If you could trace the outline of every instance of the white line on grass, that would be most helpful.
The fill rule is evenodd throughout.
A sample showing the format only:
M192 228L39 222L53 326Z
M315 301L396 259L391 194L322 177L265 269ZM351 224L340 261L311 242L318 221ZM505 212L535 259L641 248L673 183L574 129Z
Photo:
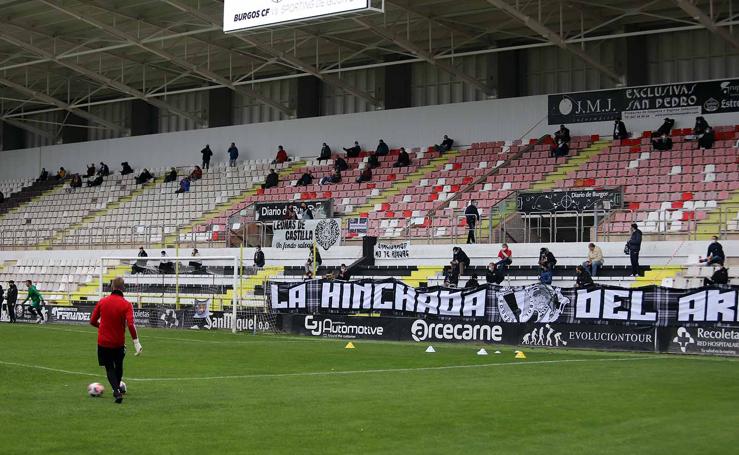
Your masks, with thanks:
M647 357L610 358L582 359L567 359L520 362L511 362L441 366L429 367L401 368L357 370L280 373L264 373L241 375L206 376L184 377L138 378L126 377L127 381L150 382L218 380L243 379L281 378L298 377L323 376L386 373L432 371L460 369L495 367L503 366L557 364L570 363L605 362L665 359L670 358L665 356L649 356ZM89 376L100 376L96 374L59 369L37 365L0 361L0 364L36 369L67 374Z

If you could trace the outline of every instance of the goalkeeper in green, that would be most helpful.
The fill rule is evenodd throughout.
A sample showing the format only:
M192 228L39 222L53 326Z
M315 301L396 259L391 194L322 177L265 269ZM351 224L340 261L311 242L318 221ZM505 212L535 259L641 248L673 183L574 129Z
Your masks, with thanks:
M42 304L44 300L37 288L33 285L31 280L26 280L26 285L28 289L28 294L26 298L22 303L23 306L30 298L31 302L31 306L29 308L31 315L36 317L36 322L42 324L45 322L42 310Z

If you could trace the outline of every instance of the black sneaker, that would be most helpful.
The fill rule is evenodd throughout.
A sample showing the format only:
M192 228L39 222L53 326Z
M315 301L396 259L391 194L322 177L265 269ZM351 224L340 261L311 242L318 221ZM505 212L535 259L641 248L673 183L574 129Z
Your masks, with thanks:
M121 404L123 400L123 396L122 393L118 390L117 390L113 392L114 400L116 404Z

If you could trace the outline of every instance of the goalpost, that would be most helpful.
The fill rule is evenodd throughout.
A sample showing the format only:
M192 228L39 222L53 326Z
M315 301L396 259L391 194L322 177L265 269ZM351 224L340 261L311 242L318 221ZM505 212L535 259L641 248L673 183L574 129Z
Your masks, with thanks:
M146 257L130 256L108 256L100 258L98 278L98 298L110 292L111 280L117 276L123 277L126 283L125 296L134 306L137 324L156 327L198 329L229 329L234 333L241 331L273 333L277 331L275 318L268 310L263 299L254 295L254 277L259 269L243 266L243 261L234 256L161 256L157 254ZM252 284L248 296L245 288L247 283Z

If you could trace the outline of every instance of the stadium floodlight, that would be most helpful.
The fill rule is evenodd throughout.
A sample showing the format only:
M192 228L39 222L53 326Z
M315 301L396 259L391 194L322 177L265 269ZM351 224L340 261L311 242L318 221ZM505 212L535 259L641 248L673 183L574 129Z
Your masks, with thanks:
M129 256L101 257L99 265L98 299L110 291L110 281L118 275L125 279L125 297L138 309L156 309L155 313L162 316L162 322L157 320L157 326L185 328L226 328L232 331L273 332L277 329L274 319L265 306L264 299L245 296L245 285L255 277L260 270L252 267L240 267L240 258L232 256L160 256L158 251L148 257Z

